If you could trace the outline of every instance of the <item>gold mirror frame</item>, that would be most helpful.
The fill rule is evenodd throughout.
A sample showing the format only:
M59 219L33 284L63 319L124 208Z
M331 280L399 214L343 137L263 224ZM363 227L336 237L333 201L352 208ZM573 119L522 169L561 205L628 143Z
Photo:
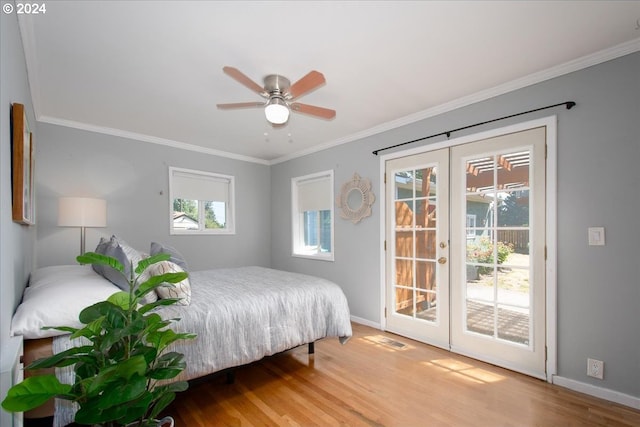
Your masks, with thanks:
M371 207L375 200L375 196L371 191L371 181L366 178L362 178L355 172L352 179L346 182L342 185L340 194L336 199L336 204L341 210L340 216L345 219L351 220L354 224L371 215L372 212ZM356 192L360 197L360 202L359 206L351 206L349 203L349 197L352 192Z

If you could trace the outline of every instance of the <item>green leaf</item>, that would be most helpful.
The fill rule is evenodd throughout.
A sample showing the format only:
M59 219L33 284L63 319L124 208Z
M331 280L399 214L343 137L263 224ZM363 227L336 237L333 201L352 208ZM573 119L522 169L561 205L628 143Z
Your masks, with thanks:
M11 412L21 412L33 409L40 406L53 397L67 394L71 389L70 385L60 383L55 375L42 375L27 378L22 382L11 387L2 403L2 408Z
M122 421L132 409L125 405L120 405L111 407L106 410L100 410L101 399L99 396L91 398L82 403L80 408L75 415L74 420L76 424L89 425L105 425L106 423L115 422L119 425L124 425L127 423ZM144 408L138 408L140 418L144 415Z
M121 424L126 425L130 423L143 418L147 418L148 409L152 402L153 397L152 393L145 393L142 397L132 402L129 402L125 405L126 411L124 415L118 418L118 422Z
M157 331L149 334L148 341L154 345L160 353L170 344L178 340L185 339L192 339L196 337L196 334L182 333L176 333L170 329L169 330Z
M102 324L103 318L101 317L87 324L84 328L80 329L73 333L70 338L73 339L80 337L84 337L90 340L95 340L97 336L99 336L100 332L102 328Z
M181 299L173 298L167 298L165 299L159 299L156 301L152 303L146 304L139 308L138 311L143 314L144 314L152 310L157 307L162 306L167 306L172 305L178 302Z
M147 380L144 376L135 375L126 381L120 381L115 384L111 384L100 396L100 400L98 405L98 409L104 410L136 399L142 396L146 392Z
M151 365L156 358L158 353L156 349L154 347L146 346L138 346L132 353L132 355L142 355L145 359L148 365Z
M173 283L177 283L182 281L188 278L188 274L185 272L177 272L173 273L167 273L157 276L153 276L162 279L162 282Z
M156 364L153 369L149 372L149 377L160 380L170 379L175 377L186 368L186 364L184 361L184 355L176 352L168 352L159 357Z
M83 324L88 324L98 319L107 315L115 310L117 310L124 315L123 310L118 306L108 301L102 301L87 307L80 312L79 319Z
M47 330L57 330L74 334L79 329L75 328L66 326L45 326L40 329Z
M93 264L106 265L111 267L115 269L124 275L124 266L115 258L93 252L86 252L85 254L77 256L76 260L81 264Z
M176 394L172 392L164 392L157 400L153 406L148 416L149 418L153 419L157 417L160 413L164 409L176 398Z
M109 384L120 379L128 380L135 375L144 376L147 369L147 363L142 355L137 355L128 359L121 361L115 365L110 366L105 369L103 369L92 379L88 385L87 394L90 396L94 396L99 394L106 389Z
M108 298L107 301L119 307L123 310L129 310L130 306L130 296L128 292L121 291L115 293Z
M149 266L158 262L165 261L170 259L170 255L165 253L160 253L150 257L142 259L136 267L135 272L138 275L145 271Z
M73 347L49 357L39 359L28 365L26 369L30 370L47 368L68 366L80 360L78 354L86 354L92 350L92 346L81 346L79 347Z
M184 272L177 272L173 273L165 273L161 275L152 276L144 282L139 285L136 291L136 295L147 292L165 283L177 283L187 278L188 274Z

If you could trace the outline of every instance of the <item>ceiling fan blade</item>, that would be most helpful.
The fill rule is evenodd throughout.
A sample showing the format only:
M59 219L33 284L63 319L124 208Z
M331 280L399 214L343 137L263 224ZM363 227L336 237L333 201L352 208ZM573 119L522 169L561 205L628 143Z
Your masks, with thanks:
M259 85L252 80L240 71L233 67L226 66L222 68L225 73L246 87L264 97L268 97L268 95L264 89L264 88Z
M293 103L289 105L293 111L314 116L319 117L325 119L333 119L336 115L336 111L331 109L300 103Z
M292 99L299 97L317 88L325 83L325 79L323 74L317 71L313 70L296 82L289 88L288 93Z
M217 108L224 109L250 108L257 107L263 107L265 103L263 102L245 102L241 103L233 103L217 104Z

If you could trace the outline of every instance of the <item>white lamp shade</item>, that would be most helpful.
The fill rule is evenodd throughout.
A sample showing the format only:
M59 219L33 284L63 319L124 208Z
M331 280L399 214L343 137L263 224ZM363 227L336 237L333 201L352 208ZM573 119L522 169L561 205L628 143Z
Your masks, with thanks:
M284 101L278 98L273 98L265 108L265 114L266 118L270 123L277 124L282 124L288 121L289 115L289 109Z
M106 227L106 200L93 198L71 197L64 197L59 199L58 222L58 226L85 227Z

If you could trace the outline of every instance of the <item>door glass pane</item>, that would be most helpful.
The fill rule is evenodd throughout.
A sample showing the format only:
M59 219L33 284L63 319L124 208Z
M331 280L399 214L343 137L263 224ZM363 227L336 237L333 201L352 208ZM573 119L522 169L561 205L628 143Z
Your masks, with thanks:
M413 224L413 201L395 201L395 221L396 227L411 227Z
M530 277L529 240L529 182L530 154L527 149L487 156L483 155L466 161L465 237L466 243L466 326L469 331L516 343L529 344Z
M529 187L529 178L530 152L527 150L502 154L497 156L497 182L499 190L515 189L523 187Z
M522 190L524 191L505 192L500 194L500 198L497 211L498 221L498 226L503 227L509 226L518 227L525 227L529 226L529 190Z
M522 309L509 306L499 305L498 308L498 315L497 338L516 343L527 345L529 344L529 340L530 320L529 309Z
M466 161L466 186L467 192L481 192L491 190L495 188L494 181L494 156L484 156Z
M396 269L396 285L402 286L413 287L413 260L396 259L395 265Z
M436 290L436 261L416 261L416 288L426 290Z
M396 304L395 312L398 314L413 316L414 312L414 305L413 290L405 288L400 288L396 287L395 292L395 298Z
M416 317L431 322L435 322L437 319L436 296L435 292L429 292L417 291L416 294L417 298L416 313Z
M471 332L478 333L483 335L494 336L495 324L495 308L493 304L471 300L466 300L466 329Z
M394 175L395 191L395 196L396 200L410 199L414 198L413 197L414 175L412 171L404 171L400 172L396 172Z
M431 196L435 196L436 192L436 167L430 167L428 168L420 169L415 171L416 181L415 180L416 186L415 190L416 192L415 198L425 198Z
M415 232L416 236L416 258L425 259L435 259L436 253L436 230L418 230Z
M395 248L396 252L396 256L400 257L404 257L408 258L413 256L413 231L396 231L396 246Z

